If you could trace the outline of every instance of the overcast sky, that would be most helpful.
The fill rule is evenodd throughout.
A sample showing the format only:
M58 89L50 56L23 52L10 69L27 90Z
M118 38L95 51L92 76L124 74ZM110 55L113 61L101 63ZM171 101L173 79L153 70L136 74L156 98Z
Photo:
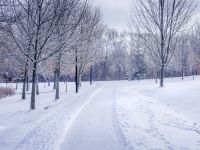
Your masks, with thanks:
M130 8L131 0L94 0L96 5L100 7L103 14L103 19L105 23L109 25L109 27L113 28L119 31L127 30L127 23L129 16L130 12Z

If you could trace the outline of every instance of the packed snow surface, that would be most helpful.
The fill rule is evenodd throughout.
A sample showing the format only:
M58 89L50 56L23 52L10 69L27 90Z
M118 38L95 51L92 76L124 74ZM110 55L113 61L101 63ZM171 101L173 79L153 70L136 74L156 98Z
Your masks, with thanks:
M159 86L154 80L130 81L95 82L91 87L88 82L84 82L78 94L74 91L75 86L74 83L68 83L68 91L66 94L66 85L61 83L61 100L55 100L55 92L52 86L44 86L44 82L40 84L40 95L36 97L36 111L29 111L30 99L30 93L27 94L26 100L21 100L21 89L22 85L20 83L16 95L2 99L0 99L0 150L93 150L184 150L200 150L200 76L193 80L191 76L181 80L180 78L166 79L165 88L159 88ZM15 87L13 83L6 86Z

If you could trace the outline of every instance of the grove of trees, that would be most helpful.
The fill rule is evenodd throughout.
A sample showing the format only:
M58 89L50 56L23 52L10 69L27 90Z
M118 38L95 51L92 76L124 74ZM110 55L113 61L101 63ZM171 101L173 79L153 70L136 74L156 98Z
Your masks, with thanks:
M90 1L74 0L0 0L0 78L1 82L19 82L23 83L22 94L22 100L26 100L26 92L31 90L31 99L30 110L36 109L35 105L36 95L40 94L38 82L47 82L49 87L52 81L54 82L55 96L55 100L59 99L60 88L59 82L65 82L74 81L76 86L75 93L79 91L82 81L90 81L91 85L93 81L124 80L140 80L148 78L160 80L160 86L164 87L164 77L176 77L180 76L182 79L186 76L199 74L200 70L200 24L194 21L193 17L198 7L196 2L192 0L138 0L131 13L131 18L129 22L129 31L119 32L106 26L103 22L102 17L101 10L93 5Z

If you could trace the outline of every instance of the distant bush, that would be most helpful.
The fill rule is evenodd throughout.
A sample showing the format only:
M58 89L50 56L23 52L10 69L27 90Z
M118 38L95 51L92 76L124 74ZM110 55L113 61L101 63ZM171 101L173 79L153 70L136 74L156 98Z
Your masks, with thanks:
M11 96L15 94L15 90L11 88L4 87L0 87L0 98L4 98L8 96Z

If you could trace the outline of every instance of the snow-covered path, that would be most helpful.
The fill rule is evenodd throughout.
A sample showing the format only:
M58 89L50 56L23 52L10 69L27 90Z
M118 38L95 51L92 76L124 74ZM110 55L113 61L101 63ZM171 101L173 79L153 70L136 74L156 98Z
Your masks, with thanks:
M61 147L62 150L123 150L124 148L123 138L121 136L116 120L114 100L114 91L113 84L109 85L105 85L102 89L82 111L81 113L76 119L73 123L62 144Z
M189 119L188 117L181 113L177 112L167 105L154 98L147 95L144 90L139 88L136 84L131 85L130 83L120 82L109 82L107 83L103 83L88 92L81 95L69 106L64 106L54 115L55 119L50 118L40 127L36 128L36 131L31 132L32 136L28 135L31 140L27 146L27 139L23 145L25 148L30 147L30 145L36 145L33 149L46 149L77 150L147 150L149 149L154 150L158 149L163 150L200 150L200 124ZM36 141L35 144L31 143L32 141ZM37 143L43 147L38 147ZM40 142L45 140L44 144ZM54 131L53 133L49 131Z
M82 110L93 98L102 88L101 84L96 86L92 86L94 87L87 90L85 90L77 95L72 97L69 102L66 101L59 105L56 110L47 117L41 122L25 136L23 140L17 145L16 149L19 150L53 150L60 149L60 144L63 140L63 136L67 133L70 127L74 120L79 115Z
M92 86L84 84L78 95L74 93L74 86L70 85L69 93L65 93L65 88L63 83L62 87L62 100L56 102L52 102L51 98L48 93L38 97L38 102L45 103L38 110L29 112L21 108L22 112L20 114L18 109L14 110L26 102L17 101L16 96L11 97L1 103L0 107L2 111L0 122L0 150L90 150L200 150L200 119L199 115L200 111L199 107L200 103L199 99L200 95L199 91L200 87L199 83L194 81L181 81L174 78L175 82L169 82L165 88L161 89L151 80L147 80L140 82L130 82L126 81L116 82L97 82ZM48 100L47 110L46 103L41 100ZM10 114L17 114L13 116L9 118Z
M156 99L146 95L145 91L137 86L137 84L133 84L120 82L110 82L104 83L104 87L91 100L84 108L74 121L69 129L69 131L65 136L61 145L61 150L127 150L145 150L149 149L154 150L158 149L161 150L200 150L200 124L190 119L185 115L174 110L166 104L162 103Z

